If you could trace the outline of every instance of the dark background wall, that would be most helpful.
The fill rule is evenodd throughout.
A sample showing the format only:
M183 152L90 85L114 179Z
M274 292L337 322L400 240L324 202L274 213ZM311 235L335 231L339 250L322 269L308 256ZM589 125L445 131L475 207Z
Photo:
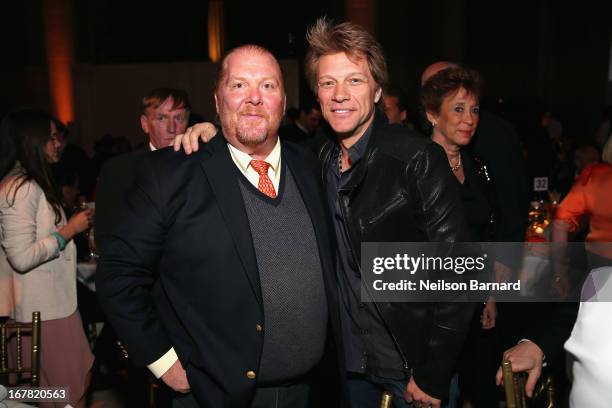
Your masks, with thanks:
M422 2L378 2L377 36L386 48L392 78L406 90L416 105L420 71L432 61L447 59L460 62L479 70L486 78L488 96L503 100L508 105L551 110L567 118L568 124L576 132L590 134L600 118L601 111L605 105L612 102L612 95L608 95L608 70L612 24L610 2L584 2L580 4L542 0L506 2L455 0Z
M392 80L406 90L414 107L417 103L418 78L422 69L432 61L443 59L459 61L480 70L486 78L488 95L505 101L507 105L539 107L553 110L567 117L578 137L589 137L598 121L601 111L612 99L608 93L612 7L609 2L600 1L573 3L545 0L499 2L468 0L434 0L428 1L378 0L376 8L376 35L386 50ZM175 0L171 2L103 0L74 1L73 5L76 64L207 62L207 1ZM0 114L19 105L49 106L49 97L42 11L42 0L28 0L19 2L3 2L0 18L0 85L4 98L0 98ZM256 42L268 47L280 57L302 60L305 49L304 35L307 27L319 16L325 14L338 21L344 20L345 0L281 1L237 1L225 0L226 49L245 42ZM302 99L309 93L303 80L301 86Z
M40 0L34 1L12 2L4 2L1 7L0 20L0 86L2 97L0 101L0 115L15 106L34 105L45 107L49 105L49 97L43 25Z

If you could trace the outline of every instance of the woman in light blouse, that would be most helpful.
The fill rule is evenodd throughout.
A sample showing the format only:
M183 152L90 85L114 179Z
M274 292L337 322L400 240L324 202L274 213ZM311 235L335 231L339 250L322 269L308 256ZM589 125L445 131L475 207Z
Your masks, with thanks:
M50 117L43 112L32 110L21 110L8 114L0 124L0 316L7 316L19 322L30 322L34 311L40 311L42 323L41 334L41 345L40 386L69 387L70 403L73 407L85 406L85 395L93 359L82 326L76 300L76 250L71 238L90 227L92 211L79 212L67 221L61 203L61 196L53 181L49 164L59 161L59 144L56 138L56 129ZM51 408L55 404L40 404Z

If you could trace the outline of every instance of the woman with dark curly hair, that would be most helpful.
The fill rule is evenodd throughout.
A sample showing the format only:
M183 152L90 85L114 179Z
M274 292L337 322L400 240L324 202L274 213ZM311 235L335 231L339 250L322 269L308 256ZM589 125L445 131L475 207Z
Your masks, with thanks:
M89 210L77 213L67 221L62 207L61 196L52 178L49 164L59 161L59 144L56 138L56 130L50 116L43 112L32 110L20 110L7 115L0 124L0 316L8 316L18 322L31 322L33 311L41 311L41 345L40 386L69 387L70 404L74 407L85 406L85 394L93 358L86 340L77 306L76 289L76 250L72 238L88 228L93 214ZM54 403L40 406L55 407Z

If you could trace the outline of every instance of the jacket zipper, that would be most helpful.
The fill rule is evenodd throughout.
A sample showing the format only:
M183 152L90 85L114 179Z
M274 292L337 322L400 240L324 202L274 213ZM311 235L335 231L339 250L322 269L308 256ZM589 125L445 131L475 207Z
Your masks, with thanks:
M403 361L405 371L409 372L410 369L407 360L403 351L395 335L390 328L388 323L385 319L383 314L382 314L378 303L374 301L372 296L369 290L366 286L363 286L370 297L385 327L389 333ZM351 234L347 234L353 260L358 269L361 277L362 276L361 263L356 261L354 246L350 235ZM344 199L348 197L338 193L341 202L340 208L342 216L343 221L346 222L347 220L346 214L344 206ZM345 228L348 232L348 223L345 223ZM411 371L409 375L412 375Z

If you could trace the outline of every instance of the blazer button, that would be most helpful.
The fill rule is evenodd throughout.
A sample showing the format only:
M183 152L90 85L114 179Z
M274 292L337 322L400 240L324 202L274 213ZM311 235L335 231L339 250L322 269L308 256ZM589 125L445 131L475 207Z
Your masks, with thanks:
M248 371L246 374L247 378L251 380L255 379L256 377L256 373L253 371Z
M256 324L256 331L258 332L262 332L263 328L260 324Z

